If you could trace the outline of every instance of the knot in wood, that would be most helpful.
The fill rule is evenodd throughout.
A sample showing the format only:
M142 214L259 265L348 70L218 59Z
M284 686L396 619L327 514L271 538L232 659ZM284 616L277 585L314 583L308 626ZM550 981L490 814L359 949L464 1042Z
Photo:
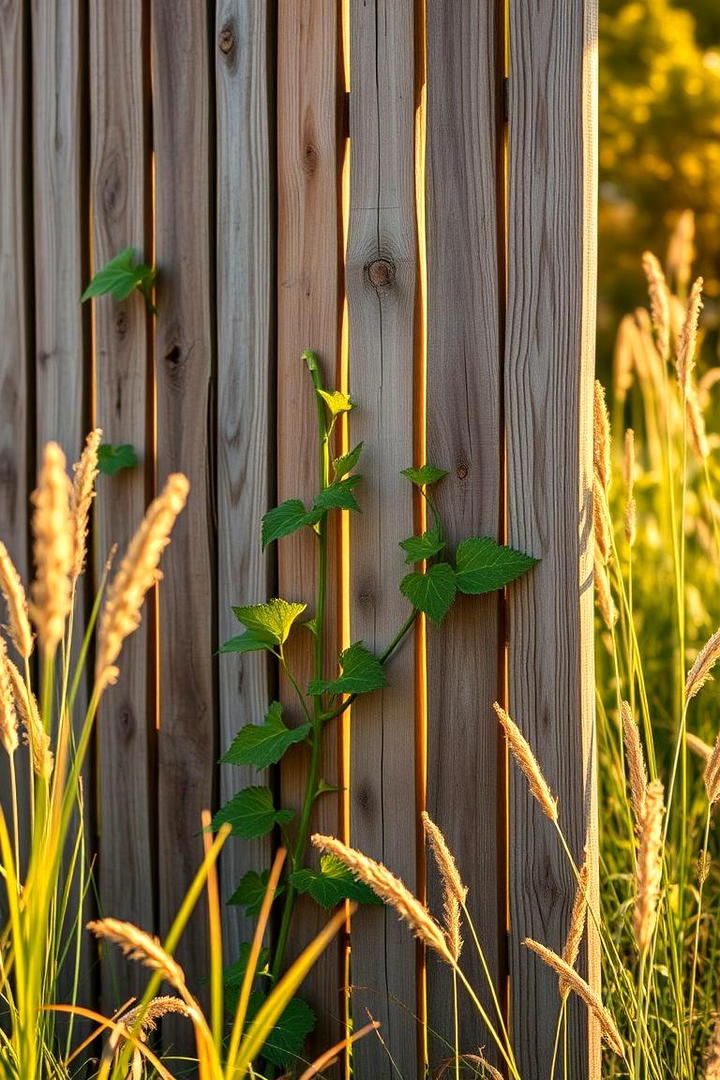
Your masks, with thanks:
M221 52L227 56L232 52L235 46L235 36L231 27L226 25L221 31L219 36L218 45Z
M462 464L457 466L456 470L456 474L459 480L463 480L467 477L468 473L468 469L466 465Z
M396 271L395 265L392 261L385 259L378 259L369 264L367 270L369 280L373 287L377 289L390 285L394 279Z

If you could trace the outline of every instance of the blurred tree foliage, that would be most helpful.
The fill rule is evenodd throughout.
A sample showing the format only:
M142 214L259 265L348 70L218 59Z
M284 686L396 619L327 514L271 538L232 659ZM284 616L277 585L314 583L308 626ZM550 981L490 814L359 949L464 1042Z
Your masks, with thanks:
M664 259L669 234L684 207L694 210L696 217L697 272L705 275L706 325L714 323L713 310L720 299L720 0L692 0L692 12L667 0L600 0L600 154L598 368L604 376L608 369L614 334L621 314L644 302L645 285L639 264L642 251L649 247Z

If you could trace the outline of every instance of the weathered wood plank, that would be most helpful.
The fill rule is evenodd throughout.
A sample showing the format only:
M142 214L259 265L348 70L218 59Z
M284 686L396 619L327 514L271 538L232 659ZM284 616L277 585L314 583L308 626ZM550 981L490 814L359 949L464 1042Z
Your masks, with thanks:
M213 506L210 485L212 395L212 293L211 240L213 229L210 192L210 102L207 10L204 5L153 0L151 11L155 172L155 222L157 262L160 270L155 345L157 389L157 474L159 486L170 472L180 470L188 476L193 490L164 560L165 574L159 597L160 712L158 738L158 777L159 913L161 931L166 931L202 858L200 811L211 806L217 746L213 652L215 647ZM196 990L208 969L207 922L203 902L199 903L177 954ZM176 1048L189 1048L187 1025L169 1025Z
M87 430L92 422L89 308L81 308L80 298L88 273L87 159L86 153L87 103L84 81L87 64L84 5L77 0L34 0L31 6L33 71L32 84L35 364L35 429L38 451L51 439L61 444L69 465L79 457ZM86 824L85 839L88 865L97 847L91 833L94 768L89 756L83 771ZM77 656L82 634L84 606L87 594L86 581L80 581L76 597L77 618L72 644L73 655ZM83 946L80 979L86 1002L91 993L91 959L96 950L86 938ZM58 998L68 1001L74 979L72 953L58 978ZM84 679L76 701L73 721L77 729L82 722L87 701L87 685ZM74 914L82 885L77 877L69 908ZM85 916L91 918L93 891L87 893Z
M270 15L264 1L221 0L216 10L217 163L217 285L218 362L217 504L218 508L218 623L220 643L239 631L230 604L257 603L269 598L271 586L271 559L260 551L259 517L270 507L273 464L270 459L274 423L273 376L273 180L270 103ZM265 655L224 656L219 659L220 744L225 751L241 725L262 718L271 697L270 670ZM271 856L269 837L253 841L229 840L222 856L221 876L224 900L230 896L246 870L269 867ZM253 921L245 918L240 908L225 908L225 948L228 963L236 959L239 942L251 939ZM220 800L225 801L242 787L267 781L253 768L220 767Z
M398 542L414 532L410 485L398 473L413 460L414 321L416 294L416 243L414 166L414 6L411 0L378 1L350 6L350 131L351 147L350 222L346 273L350 332L350 389L359 407L351 416L351 444L364 439L362 512L351 521L351 638L378 652L391 640L409 612L397 588L405 570ZM412 633L391 664L391 688L352 708L350 831L352 845L389 865L413 889L416 881L415 802L415 672ZM416 1074L416 948L392 911L374 908L358 911L352 923L352 972L354 1015L362 1023L366 1005L383 1024L383 1035L403 1076ZM357 1044L354 1061L359 1076L391 1077L394 1069L379 1043L369 1038Z
M277 393L277 502L296 496L310 501L318 486L317 440L314 393L301 351L310 347L319 353L327 383L335 383L340 320L341 263L340 259L338 101L338 5L332 0L279 0L277 36L277 168L278 172ZM338 1017L342 1016L339 951L332 945L316 965L303 986L303 995L317 1011L319 1022L311 1048L324 1049L339 1037ZM283 598L308 602L310 611L314 609L316 541L306 530L280 541L278 548L278 589ZM326 921L325 913L304 896L298 900L287 960L295 956ZM281 767L281 795L283 806L300 807L308 763L305 750L287 755ZM312 649L305 631L289 643L288 661L304 686L310 679ZM334 834L339 830L338 797L326 794L317 804L313 827ZM336 784L338 749L336 733L330 726L325 732L322 774L329 784ZM331 556L331 575L327 599L328 622L332 628L336 598L334 570L337 561ZM282 702L294 716L298 707L289 685L281 685ZM336 664L337 641L328 640L328 665Z
M508 590L509 668L509 708L537 753L548 781L559 798L561 821L576 857L580 858L589 824L591 833L591 859L595 857L592 638L591 418L595 275L595 100L594 96L595 2L570 5L553 0L530 6L514 0L510 6L509 180L508 314L505 383L509 541L543 560L532 573ZM557 979L520 944L526 934L561 949L576 885L551 827L529 796L523 776L510 771L510 968L511 1012L519 1069L524 1076L548 1074L558 1005ZM588 1029L586 1010L573 1004L569 1018L569 1071L574 1077L599 1076L597 1033Z
M498 116L499 81L502 77L499 26L493 4L464 5L428 0L427 13L427 459L451 472L437 490L439 508L450 545L470 535L502 537L501 404L502 263L497 255L502 226L502 118ZM459 598L441 628L427 627L428 745L427 804L430 815L441 827L470 888L468 904L498 990L503 976L505 927L504 864L504 781L497 727L487 707L502 693L498 684L501 598L496 595ZM451 1043L453 1029L452 980L448 970L434 964L428 984L428 1027ZM473 1003L460 997L460 1049L484 1045L491 1055L491 1041ZM492 1017L496 1015L476 953L470 944L463 952L463 966ZM429 903L436 914L442 911L441 887L435 867L428 867ZM447 1044L431 1038L430 1061L435 1069L448 1057Z
M119 5L90 4L90 141L94 271L131 244L145 258L150 257L149 186L148 77L144 63L148 26L141 0L133 0ZM154 863L151 793L154 783L150 762L155 733L155 670L152 664L146 610L141 627L127 641L123 649L118 684L105 694L98 722L98 824L101 855L99 870L99 902L102 912L154 931L153 881ZM152 464L152 440L148 437L149 391L148 313L144 300L136 293L120 305L107 296L94 302L96 416L107 443L132 443L140 460L137 468L99 479L96 517L98 574L113 543L123 552L147 505ZM103 952L103 1004L108 1012L132 995L140 995L147 981L143 970L118 958L116 949Z
M32 258L29 224L29 177L27 35L25 5L19 0L0 9L0 203L0 325L3 329L3 346L0 352L0 536L24 581L28 581L28 485L32 434L27 430L33 419L29 415L31 299L29 274ZM21 814L27 821L28 805L28 750L21 746L15 754ZM4 754L0 772L0 788L6 820L11 821L10 780L7 760Z

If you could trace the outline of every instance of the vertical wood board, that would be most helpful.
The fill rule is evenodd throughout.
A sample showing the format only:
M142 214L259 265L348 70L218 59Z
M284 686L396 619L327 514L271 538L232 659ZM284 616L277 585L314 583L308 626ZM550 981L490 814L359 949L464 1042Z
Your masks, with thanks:
M154 778L151 768L151 745L155 737L154 676L148 631L149 613L146 607L141 626L123 645L118 683L105 693L98 719L98 824L101 853L98 875L100 913L132 922L154 933L155 927L153 887L156 851L152 842L154 811L149 798ZM141 259L151 259L148 187L149 175L145 57L147 25L140 0L117 5L91 4L90 12L91 204L92 208L94 273L126 246L133 246ZM94 301L96 420L106 443L133 445L139 465L111 477L99 476L96 509L96 578L101 574L109 549L118 543L118 561L145 512L153 446L148 427L148 313L144 299L136 291L121 304L106 296ZM131 995L140 996L148 980L140 968L119 958L116 950L104 950L103 1002L110 1012Z
M594 122L590 68L583 63L594 8L594 0L573 7L551 0L532 9L516 1L510 7L508 320L505 377L507 436L508 527L510 543L542 560L530 575L508 589L509 710L526 735L559 802L562 823L576 858L580 859L592 811L593 771L592 635L591 458L592 341L594 288ZM530 797L524 777L514 768L510 775L510 950L511 1015L520 1074L545 1075L549 1070L559 1000L556 977L520 943L525 936L535 937L555 950L562 949L576 886L551 824ZM599 1075L596 1032L588 1030L587 1011L574 1001L569 1013L568 1042L572 1076Z
M502 264L497 256L502 220L501 129L498 116L499 32L493 5L461 5L429 0L427 8L427 460L450 472L437 488L438 508L451 550L465 536L501 536L501 404ZM497 726L489 705L503 692L498 684L501 595L459 597L440 628L427 628L428 744L427 807L448 841L469 890L468 904L500 997L504 970L505 906L503 871L505 856L504 782ZM436 965L428 984L428 1029L452 1043L453 1022L452 981L449 970ZM489 1056L488 1033L471 1001L460 997L460 1047L485 1045ZM483 972L471 941L462 954L463 967L491 1016L496 1015ZM442 910L441 882L433 865L427 867L430 907L439 917ZM447 1043L431 1039L430 1065L438 1068L448 1055Z
M222 0L216 11L215 38L217 93L217 228L218 409L217 454L218 556L218 639L221 644L240 630L230 605L264 602L271 590L271 556L260 551L260 516L272 503L271 439L273 430L273 273L274 243L270 49L272 29L266 3ZM220 749L224 753L241 725L261 720L271 699L271 680L266 654L222 655L219 660ZM221 870L223 900L232 895L245 871L267 868L272 856L269 836L254 841L229 839L223 852ZM251 940L254 921L245 917L240 907L225 907L225 946L227 963L235 962L240 941ZM220 766L220 800L222 804L244 786L267 782L267 777L251 767Z
M358 489L363 512L351 520L351 638L379 653L391 640L410 612L397 587L406 570L398 542L413 533L413 500L409 482L398 474L413 461L414 326L416 295L416 239L414 163L414 5L410 0L378 1L350 6L350 136L351 144L350 221L346 272L350 339L350 390L358 408L351 414L350 445L363 440L362 484ZM416 881L415 806L415 675L412 630L389 666L390 688L358 701L351 710L350 833L352 845L385 863L413 889ZM383 1024L383 1035L402 1075L413 1076L417 1067L415 949L406 929L389 908L361 908L353 918L351 962L354 1016L364 1023L366 1006ZM359 1076L390 1077L394 1069L378 1041L367 1039L355 1046L354 1061Z

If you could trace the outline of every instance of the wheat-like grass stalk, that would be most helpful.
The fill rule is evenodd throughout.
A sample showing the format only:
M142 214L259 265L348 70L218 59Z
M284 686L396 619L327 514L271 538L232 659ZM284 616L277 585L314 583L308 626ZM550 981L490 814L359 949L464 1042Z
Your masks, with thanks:
M26 594L19 574L12 561L4 544L0 540L0 591L4 597L8 613L8 627L11 639L19 654L24 658L30 658L33 646L33 636L30 626Z
M639 951L642 955L650 944L656 923L662 872L662 828L664 809L664 790L661 781L653 780L647 786L639 834L636 867L636 896L633 915L634 934Z
M593 482L593 521L595 544L595 551L603 564L608 564L612 549L612 540L608 507L605 493L596 473Z
M574 969L578 956L585 930L587 915L587 892L589 885L589 868L586 861L579 871L577 889L573 905L568 932L562 954L562 958L569 967ZM559 987L561 998L567 997L571 988L566 977L561 976L559 980Z
M713 747L695 734L688 731L685 736L687 747L694 753L706 761L709 759L713 751Z
M311 838L313 845L323 852L333 854L348 868L356 879L363 882L381 899L393 908L402 920L407 922L417 937L449 964L453 965L454 961L442 930L427 909L394 874L382 864L349 847L336 838L315 833Z
M692 210L686 208L679 216L670 238L667 251L666 264L668 272L675 284L677 290L684 292L690 280L695 253L694 241L695 233L695 218Z
M614 348L612 385L614 394L619 402L624 402L633 384L635 357L638 345L638 330L632 315L625 315L619 325Z
M720 797L720 734L719 734L707 760L704 772L704 781L709 802L711 806L715 804Z
M647 279L650 301L652 325L655 331L658 352L663 360L668 360L670 352L670 312L669 291L665 277L657 257L651 251L646 251L642 257L642 264Z
M30 752L33 770L35 774L47 780L51 778L54 762L53 754L50 749L50 737L44 729L41 719L37 700L27 686L15 664L8 657L7 666L13 690L16 706L24 725Z
M623 701L621 705L621 716L624 742L629 773L631 800L636 828L640 829L644 816L648 775L638 727L628 701Z
M594 386L593 458L594 471L606 493L609 489L611 478L611 445L609 416L607 407L605 390L600 381L596 380Z
M137 1028L137 1032L140 1038L144 1038L157 1027L157 1020L170 1013L175 1013L191 1017L191 1011L186 1003L180 998L173 996L159 996L154 998L145 1006L137 1006L121 1016L121 1022L129 1031Z
M493 708L506 736L510 750L529 783L530 790L546 815L554 822L558 821L557 801L551 792L538 763L528 743L513 720L500 704L495 701Z
M685 310L685 315L679 335L676 354L676 369L678 381L684 397L687 398L691 384L697 340L699 316L702 309L702 298L703 278L698 278L694 283L690 292Z
M45 446L37 486L31 498L35 508L33 516L34 551L36 573L31 592L32 598L30 614L37 629L39 641L46 655L52 658L64 633L65 623L71 609L72 595L70 575L72 570L75 543L73 522L70 509L72 487L65 469L65 457L58 444L51 442Z
M124 954L129 958L139 961L147 967L161 974L163 978L182 993L186 993L186 984L183 969L165 950L159 940L131 923L113 918L104 918L87 923L87 927L96 937L108 940L119 946Z
M712 668L720 657L720 629L718 629L700 650L686 678L685 689L686 701L690 701L711 677Z
M596 549L594 559L594 581L600 613L608 629L612 630L618 618L618 612L612 596L609 577L606 567Z
M173 474L168 479L161 495L153 501L133 538L109 588L99 628L96 667L96 683L99 691L116 680L118 673L115 663L120 653L124 639L140 625L142 607L146 593L163 576L158 568L160 558L169 541L171 532L177 517L184 507L189 489L189 481L181 474Z
M7 648L4 638L0 635L0 743L7 754L13 755L18 746L18 732L16 707L9 669L9 659L7 653Z
M691 442L697 457L702 461L709 457L710 449L706 433L705 424L694 384L690 384L686 400L686 411Z
M429 843L442 881L443 891L443 905L445 929L448 946L455 960L459 959L462 948L462 939L460 931L461 909L465 902L468 891L461 878L454 858L440 829L427 812L423 811L421 816L425 833Z
M98 428L90 432L86 439L86 443L80 458L73 466L74 475L71 504L74 526L74 557L71 577L74 582L81 576L85 567L89 515L92 502L95 496L95 485L98 472L98 452L103 432Z
M716 1016L713 1031L707 1051L704 1075L704 1080L720 1080L720 1015Z
M568 986L588 1007L598 1022L602 1033L612 1050L620 1056L624 1056L623 1044L615 1022L598 995L582 977L557 954L540 943L530 938L525 938L523 944L537 955L563 979L567 982Z

